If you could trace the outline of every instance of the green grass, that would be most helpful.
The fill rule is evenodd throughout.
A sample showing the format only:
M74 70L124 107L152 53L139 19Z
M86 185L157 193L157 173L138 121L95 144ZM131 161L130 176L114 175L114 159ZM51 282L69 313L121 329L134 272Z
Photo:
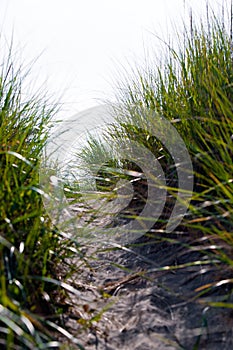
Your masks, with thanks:
M131 78L127 77L121 84L116 97L118 102L114 107L117 123L106 131L104 140L90 139L88 144L79 155L84 167L91 167L96 176L98 193L90 194L97 198L101 192L110 202L117 194L115 187L118 180L126 180L132 184L136 183L138 194L133 204L136 211L146 202L146 181L140 177L141 169L136 159L119 158L117 153L109 146L116 142L134 141L151 152L159 160L165 175L167 190L171 196L166 200L164 212L148 237L164 230L177 195L177 173L174 161L169 153L169 149L143 126L143 117L146 113L152 124L155 113L163 116L172 123L182 138L191 157L194 171L194 189L188 211L177 231L198 235L212 244L208 251L211 258L221 262L223 267L232 271L233 265L233 100L233 58L231 38L233 33L227 31L215 17L209 19L208 30L192 22L192 31L186 30L180 49L176 50L167 45L168 55L164 59L164 64L146 70L137 68ZM67 261L66 257L80 256L80 265L89 263L90 257L85 261L81 256L78 239L69 240L51 223L44 208L42 199L46 194L39 186L39 176L42 154L52 126L52 117L56 115L57 107L44 95L34 95L25 100L22 90L25 77L21 67L15 68L15 58L10 50L9 56L2 58L0 77L0 269L0 347L6 349L63 349L62 344L58 340L57 329L67 340L68 348L82 348L77 339L62 328L61 316L64 310L59 302L71 292L79 298L79 292L66 282L68 277L78 270L79 266L71 267ZM228 294L232 293L232 279L223 281L220 273L217 283L201 286L197 292L197 298L223 285L227 285L229 289ZM66 196L81 201L79 181L66 181ZM232 308L232 304L225 301L217 302L214 298L208 301L208 306ZM135 212L123 214L129 218L136 218ZM62 274L59 269L63 266L67 272ZM98 167L102 158L104 160L101 168ZM183 267L171 266L171 270ZM200 262L189 262L195 266ZM216 246L224 247L216 250Z
M62 310L56 305L56 296L67 288L57 278L60 273L58 269L59 265L69 254L69 248L73 244L61 238L58 231L52 225L46 214L42 200L43 193L39 186L39 171L42 154L52 124L51 119L56 113L59 107L44 95L36 95L29 91L27 99L22 88L26 86L30 76L22 66L17 66L12 47L7 57L2 57L0 77L0 230L0 343L1 349L43 349L58 348L62 345L55 341L54 330ZM50 326L44 315L51 315Z
M127 76L118 86L117 103L113 107L117 122L105 132L105 144L97 140L90 139L88 144L79 155L83 161L83 166L94 168L97 158L97 169L100 163L96 155L102 152L108 158L108 148L103 145L112 145L116 142L124 144L125 140L133 140L142 146L150 150L160 162L166 178L167 191L171 196L170 201L166 202L164 214L153 228L153 232L164 230L177 194L177 174L174 169L175 164L165 145L148 131L147 122L153 124L153 115L161 115L171 122L182 138L191 157L194 176L194 186L191 203L187 214L175 232L189 232L195 239L196 233L213 244L211 251L212 257L223 263L226 270L232 270L233 264L233 159L233 63L232 32L224 27L221 21L213 15L208 17L208 28L201 23L198 27L191 18L192 30L185 29L185 35L178 38L178 42L182 43L178 49L174 49L165 43L167 55L162 61L161 65L151 66L147 63L147 69L137 67L131 77ZM126 179L132 183L137 179L139 170L136 159L126 160L119 159L112 150L112 158L122 173L126 170L136 171L136 175ZM119 178L119 169L114 171L107 161L96 175L96 182L105 183L105 190L114 173L115 183ZM211 286L203 286L202 291L208 291L216 288L216 283ZM138 209L135 203L136 213L132 210L127 218L135 218ZM232 278L225 282L232 292ZM224 249L216 249L216 244L222 245ZM219 287L221 284L221 274L219 274ZM219 306L214 301L211 306ZM147 199L144 191L144 204ZM158 118L154 118L154 123L158 122Z

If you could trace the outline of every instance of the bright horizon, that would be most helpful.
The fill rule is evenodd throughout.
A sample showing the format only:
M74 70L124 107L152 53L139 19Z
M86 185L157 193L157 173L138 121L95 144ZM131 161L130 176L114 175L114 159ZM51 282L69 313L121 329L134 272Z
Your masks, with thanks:
M114 94L114 85L129 66L142 65L148 55L153 52L159 52L160 48L154 34L166 40L174 37L175 30L182 28L182 18L187 24L189 19L189 10L192 6L194 17L204 13L206 9L206 0L199 1L191 0L166 0L162 2L158 0L121 0L115 1L101 0L97 1L61 0L33 0L1 0L0 23L2 39L9 43L13 32L14 47L18 49L23 62L27 63L37 59L33 66L33 83L39 87L44 83L47 90L57 96L63 95L61 99L64 103L61 116L69 117L83 110L94 106L105 99L111 99ZM220 12L222 0L208 1L211 7ZM223 0L226 7L230 10L230 0Z

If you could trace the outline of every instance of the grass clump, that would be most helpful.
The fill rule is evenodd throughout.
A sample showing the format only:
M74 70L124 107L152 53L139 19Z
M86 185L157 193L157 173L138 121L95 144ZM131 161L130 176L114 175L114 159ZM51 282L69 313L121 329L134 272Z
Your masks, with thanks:
M59 234L46 215L42 201L43 192L39 187L39 172L41 155L52 126L51 119L57 111L57 106L49 102L45 95L32 95L29 90L29 97L25 96L27 75L22 67L16 68L15 56L10 48L8 56L2 59L0 75L0 271L0 349L43 349L58 348L62 345L55 340L54 332L57 326L54 322L59 319L59 307L55 305L54 292L62 289L62 283L57 280L58 275L57 266L67 255L66 240L61 241ZM50 314L51 320L45 319Z
M153 115L160 115L166 118L176 129L183 140L192 160L194 180L194 185L191 202L188 212L179 226L173 233L187 233L193 237L193 242L197 238L210 243L210 257L223 263L222 270L232 271L227 275L232 276L233 228L233 69L232 34L225 28L222 19L220 22L213 14L212 18L208 17L208 27L201 23L198 27L191 17L191 31L186 30L182 41L185 45L175 50L170 45L166 46L168 55L161 66L157 64L156 68L138 69L134 71L132 77L126 77L125 82L120 88L117 96L118 104L113 106L116 117L116 124L105 133L106 143L112 145L123 140L134 140L139 144L151 151L155 157L159 160L165 175L168 196L163 213L150 232L163 232L166 238L166 225L177 197L178 183L176 164L170 154L166 144L149 132L147 122L153 126ZM136 193L140 193L140 199L144 198L144 206L147 200L146 184L140 176L140 170L137 165L137 160L133 161L117 159L118 164L124 170L135 171L136 175L131 178L130 183L137 181L134 194L137 199L136 203L132 201L123 213L128 212L130 206L131 212L127 219L135 219L142 209ZM83 151L84 165L96 151L101 146L103 152L104 146L93 141ZM228 297L232 291L232 277L225 281L228 286ZM222 275L219 270L218 282L213 283L212 287L220 286ZM106 167L105 175L107 179L110 173ZM146 122L143 126L144 115L148 116ZM158 119L154 118L155 129ZM207 285L206 290L211 289L211 285ZM225 306L233 305L226 302Z

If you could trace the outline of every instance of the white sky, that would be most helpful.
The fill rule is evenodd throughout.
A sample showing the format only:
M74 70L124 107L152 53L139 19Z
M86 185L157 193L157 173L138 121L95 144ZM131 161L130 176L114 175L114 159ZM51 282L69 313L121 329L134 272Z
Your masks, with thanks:
M97 104L99 98L110 98L113 93L114 80L122 69L121 65L127 66L126 62L140 62L151 47L156 51L156 38L150 33L154 33L166 39L174 33L174 25L179 27L182 17L188 19L188 9L191 5L196 14L205 13L206 0L65 0L0 0L0 30L3 40L10 40L12 33L15 47L21 49L22 62L27 62L40 56L34 66L33 70L35 78L35 83L41 85L45 80L48 91L57 95L64 93L62 99L64 103L63 116L69 116L79 111ZM220 8L222 1L229 6L230 0L210 0L211 7Z

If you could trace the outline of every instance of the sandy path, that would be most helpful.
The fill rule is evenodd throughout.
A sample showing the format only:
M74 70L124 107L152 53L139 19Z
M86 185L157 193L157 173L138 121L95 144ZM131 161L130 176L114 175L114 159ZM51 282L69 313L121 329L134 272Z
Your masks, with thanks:
M209 264L207 260L212 260L211 249L206 249L204 253L200 251L200 242L192 240L193 251L186 249L185 244L191 242L191 238L185 234L178 236L174 234L166 237L175 241L168 242L165 237L157 234L152 238L143 237L137 241L138 245L127 251L120 249L112 251L107 251L97 245L86 247L86 255L91 265L91 269L84 267L79 269L79 274L73 277L71 283L79 289L88 301L83 302L71 296L70 301L73 305L65 316L65 326L79 339L81 344L88 350L130 350L189 349L228 350L233 349L233 309L207 307L204 301L219 301L223 300L233 303L233 296L228 285L222 285L197 300L193 297L197 295L196 289L203 285L222 279L232 277L232 272L221 263ZM106 309L99 320L93 323L92 329L83 330L83 320L87 320L98 314L104 308ZM175 266L189 263L193 261L199 261L197 266L187 266L173 271L161 270L157 268L169 265ZM208 246L210 242L206 241L202 245ZM97 259L90 259L91 255ZM122 265L125 269L117 266ZM74 260L74 265L78 262Z

